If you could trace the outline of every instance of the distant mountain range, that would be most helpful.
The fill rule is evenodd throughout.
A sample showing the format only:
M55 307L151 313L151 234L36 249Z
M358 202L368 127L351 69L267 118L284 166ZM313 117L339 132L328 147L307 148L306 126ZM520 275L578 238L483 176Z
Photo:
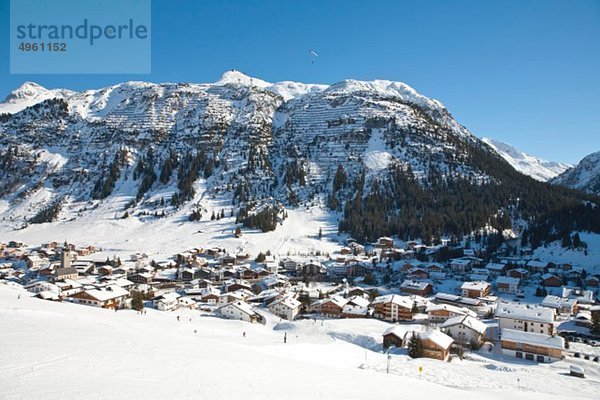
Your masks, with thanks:
M494 139L488 138L481 139L490 146L518 171L537 180L546 182L556 177L572 167L573 165L545 160L539 157L533 156L521 151L510 145Z
M558 176L551 180L551 183L565 186L576 189L582 190L600 195L600 151L587 156L579 162L577 166L569 169Z

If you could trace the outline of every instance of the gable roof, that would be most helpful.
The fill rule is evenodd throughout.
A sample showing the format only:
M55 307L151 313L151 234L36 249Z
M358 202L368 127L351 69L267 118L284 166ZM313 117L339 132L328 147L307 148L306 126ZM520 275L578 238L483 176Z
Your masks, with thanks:
M428 340L432 342L438 346L444 349L448 349L454 340L449 336L438 330L431 330L420 335L421 340Z
M449 327L461 324L480 334L484 334L487 329L487 327L484 323L479 320L468 315L460 316L449 319L440 326L443 328Z
M520 343L524 343L544 347L559 349L564 349L564 339L560 336L550 336L538 333L526 332L508 329L501 329L501 341L505 340Z

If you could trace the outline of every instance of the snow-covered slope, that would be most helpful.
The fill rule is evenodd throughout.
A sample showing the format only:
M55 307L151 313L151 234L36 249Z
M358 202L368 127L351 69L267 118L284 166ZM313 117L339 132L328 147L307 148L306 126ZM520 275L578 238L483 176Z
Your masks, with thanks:
M139 315L134 310L114 311L66 303L57 303L30 298L26 291L0 284L0 320L6 329L0 329L0 378L3 398L15 400L58 399L227 399L386 399L399 397L437 399L458 398L468 400L485 399L591 399L597 395L598 366L586 361L586 380L578 380L568 376L568 363L560 362L548 365L525 362L510 362L493 353L481 352L472 359L448 363L426 359L412 360L405 353L392 355L390 362L390 373L386 374L387 356L380 351L381 335L390 325L380 321L369 319L325 320L323 326L310 320L279 324L279 318L267 317L270 321L265 325L218 319L188 310L173 313L148 310L146 315ZM287 344L283 343L283 333L287 332Z
M9 94L6 98L3 103L0 103L0 114L7 113L11 114L16 113L26 108L52 98L62 98L70 96L75 93L66 89L49 90L33 82L25 82L18 88Z
M481 139L491 147L518 171L540 181L548 181L564 172L573 166L567 164L549 161L530 155L521 151L510 145L494 139L488 138Z
M577 166L566 171L552 180L552 183L586 191L600 195L600 151L587 156L581 160Z

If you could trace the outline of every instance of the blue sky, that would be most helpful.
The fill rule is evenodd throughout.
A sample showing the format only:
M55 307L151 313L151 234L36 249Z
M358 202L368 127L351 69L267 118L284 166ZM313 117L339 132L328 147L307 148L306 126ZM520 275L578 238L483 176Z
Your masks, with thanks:
M223 71L234 68L267 81L290 80L331 84L345 78L398 80L407 83L420 92L443 102L456 119L478 136L487 136L505 141L529 153L553 160L575 163L584 156L600 149L600 1L507 0L503 1L326 1L247 0L233 1L181 0L153 0L152 5L152 75L9 75L8 40L0 40L0 99L25 81L32 80L50 88L63 87L74 89L95 88L127 80L207 82L218 80ZM0 30L7 35L9 27L9 0L0 0ZM310 62L309 49L316 49L320 55L314 64Z

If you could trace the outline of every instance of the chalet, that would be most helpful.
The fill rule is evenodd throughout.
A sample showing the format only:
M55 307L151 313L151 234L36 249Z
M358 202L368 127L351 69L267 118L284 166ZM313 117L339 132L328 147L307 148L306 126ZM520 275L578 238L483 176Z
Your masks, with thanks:
M236 264L237 260L237 259L235 256L228 254L220 258L220 262L222 266L232 266Z
M555 275L553 274L548 273L541 276L541 285L547 287L559 287L563 284L561 279Z
M581 326L590 328L592 325L592 320L591 313L588 311L580 311L573 319L573 320L577 326Z
M201 278L200 273L200 268L196 267L189 267L185 268L180 268L178 269L177 278L185 282L189 282L195 279L197 279Z
M414 300L407 296L402 296L394 294L389 295L381 296L374 299L371 305L374 309L373 315L376 318L394 322L401 320L413 320L413 306L416 304Z
M237 281L227 283L225 286L225 291L228 292L234 292L241 289L250 291L252 290L252 286L247 282L242 280L235 280Z
M485 281L473 281L469 282L464 282L461 287L462 296L470 298L478 298L487 296L489 294L491 285Z
M221 291L216 288L212 287L208 287L203 289L202 288L200 295L200 300L205 303L212 304L217 304L219 300L219 296L221 295Z
M359 296L367 298L369 297L369 293L364 289L360 287L356 286L357 287L352 287L347 289L346 292L346 296L348 297Z
M562 287L562 297L577 300L581 304L594 304L594 292L591 290L584 290L578 287Z
M105 308L117 308L129 295L128 291L115 285L100 289L85 290L77 293L69 297L69 300L75 303Z
M488 263L484 268L488 270L488 274L493 277L504 275L504 274L506 270L506 264L498 263Z
M444 273L444 267L442 264L436 263L430 263L425 267L426 271L430 274L440 274Z
M337 317L341 316L344 306L348 300L338 296L334 296L323 300L320 305L320 313L325 316L332 317Z
M303 276L307 276L312 277L317 276L325 272L325 268L324 267L320 262L310 261L309 262L302 265L301 269L301 273Z
M524 332L520 330L501 329L501 342L502 354L521 359L540 362L551 362L563 359L564 355L564 339L559 336L551 336L538 333Z
M358 277L366 275L370 270L368 266L364 263L356 262L352 263L348 265L346 276L350 278Z
M251 305L245 302L241 301L237 301L232 303L227 304L219 308L217 311L220 316L227 319L240 320L252 323L261 322L262 320L262 316L254 311Z
M340 250L340 254L343 255L348 255L352 254L352 249L349 247L344 247Z
M394 245L394 240L390 237L380 237L375 245L376 247L383 248L392 248Z
M535 260L530 260L532 261L527 262L526 267L533 273L542 273L546 272L549 266L548 262L544 262Z
M449 336L438 330L432 330L427 332L422 333L420 337L423 347L423 356L428 358L437 359L445 362L449 357L450 346L452 345L453 339Z
M454 341L463 345L470 345L477 348L482 344L487 328L485 324L472 316L466 315L464 316L460 316L449 319L443 323L440 327L446 334L454 339Z
M292 321L298 314L300 311L301 302L289 296L287 296L280 299L276 300L269 304L268 308L270 312L279 317L287 320Z
M527 279L529 276L529 271L523 268L516 268L508 271L507 274L509 277L516 278L522 280Z
M576 299L561 297L553 295L547 295L540 304L544 307L547 307L555 310L557 314L574 315L577 313L578 307L578 303Z
M502 293L511 294L516 294L518 290L520 279L518 278L507 276L500 276L495 280L498 292Z
M456 295L445 293L435 293L435 300L437 303L454 305L462 307L466 307L475 310L482 306L483 303L481 299L464 297Z
M408 344L409 334L409 330L406 329L399 325L394 325L389 328L383 333L383 350L387 349L393 346L393 347L400 348L404 347Z
M499 329L519 330L525 332L533 332L548 335L552 335L554 332L555 310L548 308L539 306L525 305L514 303L502 302L497 306L496 315L499 320L498 325Z
M37 255L27 255L24 259L29 269L38 269L43 265L48 263L48 260Z
M459 259L454 259L450 260L449 265L452 271L452 272L459 273L464 273L470 271L472 267L472 261L468 259L464 258L457 258Z
M243 291L239 290L241 291L222 293L219 297L218 304L226 304L235 302L240 301L245 301L252 296L245 295Z
M407 277L410 279L426 279L430 276L427 270L421 268L417 268L415 267L407 271Z
M107 276L112 274L113 272L113 267L109 265L103 265L97 268L97 273L101 276Z
M147 272L136 272L138 273L134 273L127 276L127 279L135 283L140 284L151 284L153 280L154 274Z
M357 318L366 317L369 310L369 306L370 302L365 298L361 296L353 296L355 297L348 298L346 303L343 307L341 316L344 318Z
M78 279L79 275L77 269L72 267L68 267L70 268L57 268L54 272L54 280L57 281L67 279Z
M427 282L418 282L411 280L405 280L400 286L400 291L407 294L412 294L422 296L428 296L432 292L433 288L431 284Z
M178 299L182 296L175 292L170 292L157 296L152 299L153 305L156 308L161 311L172 311L176 309L179 305Z
M442 323L448 320L453 318L466 316L476 317L478 315L471 310L463 307L459 307L448 304L434 304L427 307L426 311L428 315L428 321L431 323Z

